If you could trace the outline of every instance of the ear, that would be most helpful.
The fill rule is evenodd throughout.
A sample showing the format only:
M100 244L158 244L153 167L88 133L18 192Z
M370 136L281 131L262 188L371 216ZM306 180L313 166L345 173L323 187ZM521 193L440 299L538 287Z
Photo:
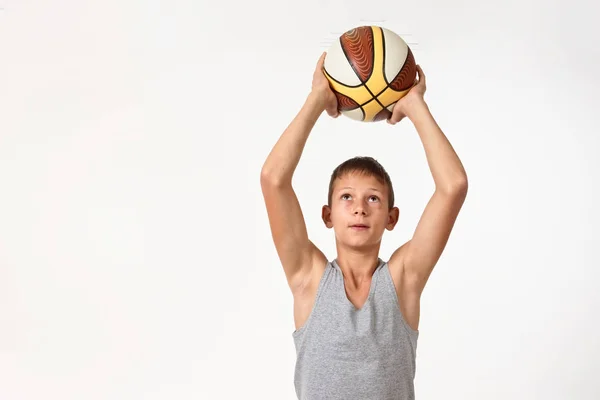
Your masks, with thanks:
M388 219L386 227L387 230L392 231L397 223L399 219L399 209L398 207L394 207L389 211L388 218Z
M322 219L326 227L330 229L334 226L333 225L331 218L331 209L328 205L324 205L322 208Z

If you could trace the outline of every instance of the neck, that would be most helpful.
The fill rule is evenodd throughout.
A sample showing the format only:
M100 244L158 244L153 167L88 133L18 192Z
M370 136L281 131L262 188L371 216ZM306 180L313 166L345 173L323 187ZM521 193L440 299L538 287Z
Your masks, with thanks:
M378 264L379 254L379 246L374 247L367 249L358 249L348 248L338 243L337 246L337 256L336 261L342 271L349 276L351 276L359 282L366 278L367 279L371 278Z

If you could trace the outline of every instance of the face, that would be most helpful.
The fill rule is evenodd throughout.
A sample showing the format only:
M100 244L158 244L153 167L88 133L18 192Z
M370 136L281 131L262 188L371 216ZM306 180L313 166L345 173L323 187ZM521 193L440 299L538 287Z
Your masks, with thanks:
M345 246L358 249L379 246L385 229L392 230L397 222L399 212L397 207L389 209L387 185L379 182L375 177L359 173L351 173L338 178L334 183L331 206L324 206L322 214L323 220L327 227L334 229L337 242Z

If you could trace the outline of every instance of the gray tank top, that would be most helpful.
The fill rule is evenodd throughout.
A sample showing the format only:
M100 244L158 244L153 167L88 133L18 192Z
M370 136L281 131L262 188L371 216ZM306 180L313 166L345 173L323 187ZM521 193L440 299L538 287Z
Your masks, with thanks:
M296 394L299 400L413 400L417 340L419 332L412 329L406 322L401 314L397 296L387 263L380 259L372 278L369 295L363 307L357 310L346 295L342 272L336 260L328 263L319 284L313 308L305 324L292 333L296 350L296 360L294 380Z

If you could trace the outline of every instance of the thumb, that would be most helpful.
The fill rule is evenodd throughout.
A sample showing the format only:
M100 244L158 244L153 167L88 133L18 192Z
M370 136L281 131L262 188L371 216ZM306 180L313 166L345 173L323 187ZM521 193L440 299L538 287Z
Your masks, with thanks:
M397 112L395 113L393 113L387 121L389 124L394 125L398 123L405 117L404 115Z
M317 65L317 69L322 69L324 64L324 60L325 60L327 53L325 52L323 52L318 60Z
M329 116L335 118L339 117L340 113L338 109L337 111L337 108L327 108L326 110Z

